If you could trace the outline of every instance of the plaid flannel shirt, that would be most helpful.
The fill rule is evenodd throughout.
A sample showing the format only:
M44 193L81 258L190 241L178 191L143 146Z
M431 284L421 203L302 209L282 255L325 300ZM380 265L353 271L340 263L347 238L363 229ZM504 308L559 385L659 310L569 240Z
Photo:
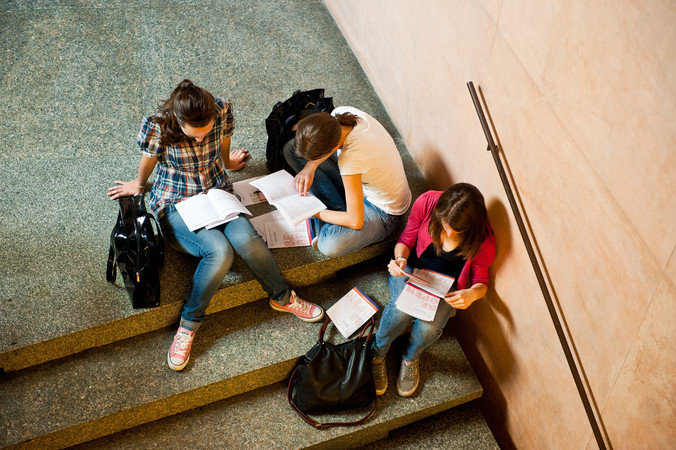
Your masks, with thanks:
M216 107L216 116L213 129L200 143L192 139L186 139L177 144L165 147L160 144L161 127L154 119L157 114L149 115L143 119L137 141L143 156L157 158L156 172L150 197L150 207L158 218L164 214L166 208L186 198L217 187L232 192L232 184L225 170L221 157L221 139L232 135L234 128L233 108L230 101L215 97Z

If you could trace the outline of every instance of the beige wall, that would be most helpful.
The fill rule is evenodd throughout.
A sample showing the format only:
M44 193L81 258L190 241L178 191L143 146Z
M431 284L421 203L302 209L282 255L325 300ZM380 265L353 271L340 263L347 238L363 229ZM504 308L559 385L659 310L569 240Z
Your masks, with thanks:
M470 181L484 192L499 244L493 286L487 297L459 315L453 322L485 388L484 412L501 445L523 448L594 448L595 441L492 159L465 84L470 81L481 88L547 270L614 448L673 448L676 444L676 340L673 335L676 312L676 4L673 0L612 1L390 0L325 0L329 8L431 186L443 189L453 182Z

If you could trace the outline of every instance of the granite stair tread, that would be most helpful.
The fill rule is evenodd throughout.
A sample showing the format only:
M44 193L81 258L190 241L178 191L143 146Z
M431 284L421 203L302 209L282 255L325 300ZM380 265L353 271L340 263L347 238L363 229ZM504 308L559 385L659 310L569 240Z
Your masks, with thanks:
M446 412L443 420L454 425L448 434L443 448L466 448L467 443L486 442L487 446L480 448L497 448L491 433L477 407L460 411L455 418L451 409L480 397L483 391L466 363L454 336L445 336L429 348L425 360L419 391L410 398L398 397L395 387L379 397L374 415L363 424L355 427L336 427L319 431L306 424L291 410L286 399L287 383L277 383L187 412L98 439L75 448L100 449L116 449L161 447L222 448L275 449L307 448L340 449L359 447L378 440L386 439L391 431L407 426L415 426L416 422L442 412ZM341 415L314 416L325 420L356 420L363 411L352 411ZM395 364L389 364L389 374L391 381L396 375ZM372 448L381 447L377 442Z
M288 314L273 311L264 300L246 304L208 316L196 337L188 366L181 372L171 371L166 364L166 354L176 328L167 328L104 346L3 376L0 400L3 404L2 419L7 431L0 438L0 446L61 447L73 445L216 402L286 380L298 357L305 353L316 341L320 323L307 324ZM425 404L428 415L451 406L460 398L466 401L481 395L481 388L455 339L448 335L429 350L421 394L411 404ZM300 295L327 308L354 286L358 286L381 307L387 302L386 273L383 269L385 260L376 260L344 270L337 278L298 290ZM397 418L401 413L385 408L382 415L394 414L393 419L401 426L407 420ZM433 393L434 400L429 405L421 400ZM409 422L423 416L416 412ZM340 342L340 337L334 329L332 335ZM285 403L284 397L277 399L279 406Z
M103 259L100 274L109 304L92 304L93 299L87 303L87 292L83 289L83 298L72 298L54 312L53 325L45 330L30 326L14 326L8 329L10 335L0 343L0 369L8 372L18 370L80 352L88 349L157 330L178 322L181 309L189 288L190 278L196 267L196 259L168 249L167 261L160 273L161 291L161 305L155 308L134 310L118 273L116 284L105 283L105 267ZM271 250L286 280L293 289L314 284L332 277L339 270L389 252L394 244L392 238L340 257L328 258L310 247L281 248ZM265 298L266 294L255 279L250 275L241 258L235 258L234 265L211 302L207 315ZM70 316L71 320L60 318L62 314Z

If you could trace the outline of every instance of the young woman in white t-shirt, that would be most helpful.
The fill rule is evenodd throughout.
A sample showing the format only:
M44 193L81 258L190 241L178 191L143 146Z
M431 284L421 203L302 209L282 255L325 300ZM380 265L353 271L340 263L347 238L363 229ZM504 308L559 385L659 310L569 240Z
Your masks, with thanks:
M326 204L328 209L316 214L315 227L316 237L312 245L328 256L339 256L385 239L403 225L403 217L411 203L411 194L401 158L392 138L378 121L368 114L355 108L343 106L334 109L332 113L317 113L300 120L297 126L295 139L288 142L284 149L285 158L296 172L295 185L302 196L310 192Z

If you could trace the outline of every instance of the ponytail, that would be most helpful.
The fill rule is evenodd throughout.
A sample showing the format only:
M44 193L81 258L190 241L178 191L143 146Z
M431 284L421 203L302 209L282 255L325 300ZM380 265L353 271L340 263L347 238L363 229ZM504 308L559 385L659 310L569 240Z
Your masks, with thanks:
M319 112L306 117L298 122L296 130L296 135L294 145L296 154L310 161L320 159L332 151L339 144L342 133L342 126L353 127L359 122L360 118L354 114L348 113L344 113L333 116L326 112Z
M204 127L214 120L216 115L216 107L214 97L206 90L195 85L189 79L183 79L173 91L168 99L158 104L158 116L156 120L159 124L161 129L160 144L165 145L176 145L187 138L181 129L182 124L197 128Z

